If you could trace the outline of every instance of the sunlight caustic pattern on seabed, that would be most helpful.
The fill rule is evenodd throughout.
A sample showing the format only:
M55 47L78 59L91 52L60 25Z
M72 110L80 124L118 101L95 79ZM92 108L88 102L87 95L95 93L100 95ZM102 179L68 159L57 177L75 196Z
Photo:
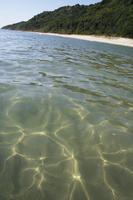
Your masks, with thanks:
M3 153L4 151L8 154L4 157L2 169L0 175L1 181L6 183L1 186L0 190L5 192L8 199L28 199L31 194L35 193L33 199L40 195L40 199L46 198L49 199L79 199L83 198L88 200L97 198L100 194L95 194L95 189L93 192L93 187L95 186L98 192L102 183L103 193L101 198L106 199L106 198L115 200L120 199L121 192L119 190L118 185L115 185L111 180L111 173L118 173L119 170L127 179L127 176L132 184L133 180L133 169L128 168L128 166L124 165L124 155L129 154L133 152L133 148L125 149L121 149L119 146L115 145L115 151L109 152L108 147L110 140L105 143L106 137L103 132L98 135L95 130L97 128L91 124L87 123L87 113L86 109L76 103L70 98L64 96L65 100L70 106L70 111L68 113L68 118L63 114L63 110L58 107L52 107L53 97L51 93L45 100L40 100L39 104L44 108L47 101L49 103L43 112L47 113L47 119L43 122L40 131L33 131L29 124L25 125L19 120L17 115L22 115L25 110L15 111L16 107L20 108L25 101L16 96L11 98L8 108L6 108L6 119L12 126L14 132L0 132L0 138L3 139L1 143L3 147ZM75 125L71 122L70 118L74 118L77 125L80 128L84 127L80 133L80 137L77 133L78 129L76 129ZM109 121L102 121L97 125L100 131L100 127L104 128ZM60 191L56 198L54 191L53 193L50 189ZM56 117L53 118L52 109L54 109L56 113ZM41 111L36 116L36 120L40 119ZM8 153L4 148L8 146ZM110 136L115 140L115 135ZM119 131L125 131L122 127ZM30 103L35 105L31 99ZM72 114L71 109L75 109ZM125 180L126 184L128 184L128 180ZM14 137L15 132L18 134ZM91 171L89 171L89 167L91 167ZM8 183L8 191L7 188L7 181ZM122 182L123 187L127 187L123 184ZM98 195L97 197L93 195Z

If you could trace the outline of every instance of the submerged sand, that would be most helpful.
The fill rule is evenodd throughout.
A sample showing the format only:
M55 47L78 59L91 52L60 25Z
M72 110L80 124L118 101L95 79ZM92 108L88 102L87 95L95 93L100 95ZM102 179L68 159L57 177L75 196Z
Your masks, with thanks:
M97 42L106 43L110 44L119 45L133 47L133 39L118 37L109 37L103 36L87 35L83 35L69 34L65 34L49 33L38 33L40 34L44 34L56 36L69 38L73 38L77 39L90 41Z

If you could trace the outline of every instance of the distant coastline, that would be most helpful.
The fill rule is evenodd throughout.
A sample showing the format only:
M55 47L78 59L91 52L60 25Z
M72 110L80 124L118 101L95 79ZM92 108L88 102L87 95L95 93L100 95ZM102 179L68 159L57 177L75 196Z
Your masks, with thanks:
M56 33L61 34L60 36L66 37L70 37L92 41L109 43L110 44L115 44L128 46L132 46L132 40L128 40L128 38L133 39L133 11L132 13L133 7L133 0L102 0L101 2L87 6L78 4L74 6L65 6L57 9L53 11L45 11L39 14L34 16L27 21L22 21L17 23L4 26L2 29L16 30L29 31L45 33ZM60 35L54 34L58 36Z

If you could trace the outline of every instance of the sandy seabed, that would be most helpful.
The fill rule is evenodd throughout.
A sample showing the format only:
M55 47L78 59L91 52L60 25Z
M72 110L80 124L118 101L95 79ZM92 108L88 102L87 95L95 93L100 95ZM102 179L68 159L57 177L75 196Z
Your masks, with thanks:
M110 44L119 45L133 47L133 39L118 37L113 37L101 36L89 35L85 35L69 34L65 34L49 33L40 33L38 32L36 33L43 34L57 36L61 37L72 38L83 40L91 41L96 42L106 43Z

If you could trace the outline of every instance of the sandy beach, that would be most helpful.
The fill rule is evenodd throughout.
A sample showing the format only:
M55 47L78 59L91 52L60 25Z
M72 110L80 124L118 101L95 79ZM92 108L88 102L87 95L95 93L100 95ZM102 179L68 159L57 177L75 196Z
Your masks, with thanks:
M124 46L133 47L133 39L118 37L109 37L103 36L87 35L83 35L69 34L71 35L67 34L63 34L51 33L42 33L36 32L40 34L52 35L61 37L72 38L83 40L91 41L96 42L106 43L111 44Z

